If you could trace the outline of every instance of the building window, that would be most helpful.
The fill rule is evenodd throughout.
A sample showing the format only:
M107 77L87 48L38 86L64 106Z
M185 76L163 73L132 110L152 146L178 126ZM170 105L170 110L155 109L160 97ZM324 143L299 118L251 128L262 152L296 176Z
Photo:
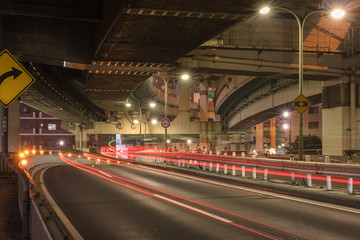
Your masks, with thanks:
M309 114L318 114L319 112L319 107L317 106L313 106L315 107L310 107L309 110Z
M56 130L56 124L48 124L48 130Z
M308 125L308 129L319 129L319 122L309 122Z

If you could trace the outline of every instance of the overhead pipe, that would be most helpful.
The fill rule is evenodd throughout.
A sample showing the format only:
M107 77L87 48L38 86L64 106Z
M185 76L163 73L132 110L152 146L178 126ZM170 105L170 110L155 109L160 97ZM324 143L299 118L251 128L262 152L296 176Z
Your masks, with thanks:
M299 64L291 63L284 63L268 61L260 60L246 59L226 57L203 55L205 56L198 55L191 58L192 60L203 61L227 63L238 64L249 65L261 67L272 67L277 68L294 69L298 69ZM311 65L304 65L302 68L309 71L322 72L341 75L344 74L349 74L360 75L360 70L335 68L325 66Z

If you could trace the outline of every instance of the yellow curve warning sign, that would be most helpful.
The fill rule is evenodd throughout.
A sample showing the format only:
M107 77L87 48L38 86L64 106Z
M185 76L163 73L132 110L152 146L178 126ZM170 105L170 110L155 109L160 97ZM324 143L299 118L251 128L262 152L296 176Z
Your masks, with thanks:
M35 78L11 55L9 51L5 50L0 54L0 103L6 108L15 100L30 86L35 82Z

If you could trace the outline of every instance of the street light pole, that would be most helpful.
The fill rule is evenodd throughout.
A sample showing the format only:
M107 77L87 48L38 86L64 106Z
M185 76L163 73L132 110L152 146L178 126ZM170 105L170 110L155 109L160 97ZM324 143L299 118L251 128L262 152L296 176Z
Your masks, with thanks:
M281 7L274 7L274 9L277 9L285 11L291 13L295 18L297 22L299 31L299 85L299 95L302 94L303 88L303 35L304 25L307 18L312 14L316 12L327 11L324 9L316 9L311 11L301 18L300 17L300 16L293 11L287 8ZM302 113L299 113L299 160L303 160L303 118ZM332 12L332 16L336 18L341 18L344 14L345 12L341 10L337 9ZM269 7L265 7L260 10L260 14L264 14L269 13L270 9Z
M142 132L142 128L141 124L142 120L142 108L139 104L138 106L139 110L139 122L140 136L141 137Z
M168 82L163 76L158 73L157 74L156 76L159 76L164 82L165 89L163 90L165 90L164 99L165 108L164 109L164 118L167 119L167 109L168 93ZM167 128L163 128L165 129L164 132L165 130L164 137L164 147L166 152L167 148Z
M289 153L292 154L291 137L291 120L289 116Z
M296 20L298 25L299 37L299 85L299 95L301 95L303 91L303 37L304 25L307 18L313 13L323 11L323 9L318 9L311 11L308 13L302 18L301 18L293 11L289 9L281 7L275 7L278 9L286 11L290 13L294 16ZM300 162L302 159L303 161L303 117L302 113L299 113L299 147L298 152Z
M139 113L139 121L140 137L140 145L142 145L142 124L141 126L142 118L142 112L143 106L142 106L139 104L137 104L138 109ZM128 108L132 106L132 104L128 102L126 102L125 106ZM152 102L148 105L152 108L156 106L156 104ZM145 124L145 135L146 133L146 122Z

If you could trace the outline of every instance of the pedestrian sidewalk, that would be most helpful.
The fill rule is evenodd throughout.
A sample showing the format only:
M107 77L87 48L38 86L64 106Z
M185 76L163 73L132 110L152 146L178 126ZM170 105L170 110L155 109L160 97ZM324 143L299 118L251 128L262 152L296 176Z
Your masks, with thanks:
M10 176L0 176L0 240L17 240L21 239L22 233L22 221L20 215L18 203L17 192L18 185L16 180L18 179L16 175Z

